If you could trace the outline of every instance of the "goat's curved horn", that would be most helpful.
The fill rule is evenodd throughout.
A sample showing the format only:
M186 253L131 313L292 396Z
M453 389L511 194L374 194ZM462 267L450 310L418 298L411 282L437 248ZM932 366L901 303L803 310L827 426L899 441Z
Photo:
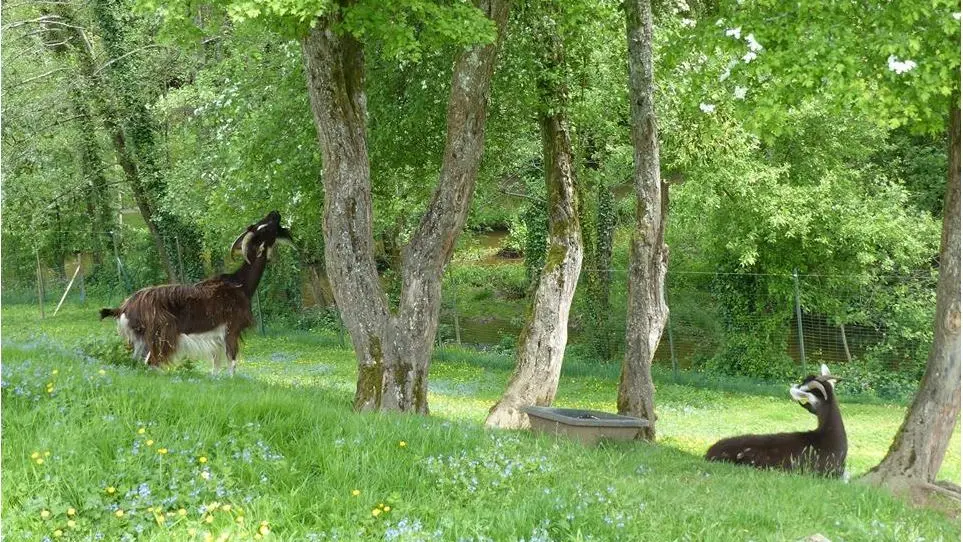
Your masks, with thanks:
M813 389L817 389L822 395L824 400L828 400L828 395L827 391L823 385L819 381L815 380L811 380L803 386L803 388L812 390Z
M247 246L254 234L249 228L247 231L238 236L231 246L230 253L233 258L238 251L242 252L244 259L250 263L247 257Z

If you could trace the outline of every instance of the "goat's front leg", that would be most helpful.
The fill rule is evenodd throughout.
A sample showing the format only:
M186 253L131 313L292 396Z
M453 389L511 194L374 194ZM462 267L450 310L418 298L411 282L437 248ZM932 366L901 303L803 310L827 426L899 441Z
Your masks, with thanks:
M229 373L232 378L235 373L239 348L239 336L235 333L228 333L226 337L226 353L229 360Z

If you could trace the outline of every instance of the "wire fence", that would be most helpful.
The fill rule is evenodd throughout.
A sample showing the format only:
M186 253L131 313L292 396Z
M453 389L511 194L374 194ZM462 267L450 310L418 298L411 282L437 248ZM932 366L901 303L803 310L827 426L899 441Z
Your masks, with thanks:
M935 306L936 272L896 275L796 274L779 275L721 272L689 272L670 269L666 281L670 315L653 363L677 371L703 370L776 379L826 363L911 375L921 375L931 339ZM519 260L494 265L452 265L445 276L437 343L511 352L525 322L531 285ZM65 259L55 270L37 259L33 278L20 273L17 281L3 280L3 303L34 303L40 316L52 317L60 302L117 304L147 280L130 270L121 253L114 261L95 264L88 255L76 255ZM570 315L568 355L602 363L616 363L622 358L626 317L627 271L618 269L599 272L584 269ZM284 272L269 271L258 292L254 309L261 333L293 328L334 330L347 342L323 269L291 263ZM607 297L586 285L591 279L607 282ZM100 278L92 283L87 273L98 266Z

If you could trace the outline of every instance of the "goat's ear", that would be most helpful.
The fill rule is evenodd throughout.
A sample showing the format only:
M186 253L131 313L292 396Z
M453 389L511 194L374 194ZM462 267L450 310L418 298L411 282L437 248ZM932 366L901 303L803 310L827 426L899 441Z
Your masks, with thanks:
M821 376L829 376L830 372L827 365L825 364L821 364Z

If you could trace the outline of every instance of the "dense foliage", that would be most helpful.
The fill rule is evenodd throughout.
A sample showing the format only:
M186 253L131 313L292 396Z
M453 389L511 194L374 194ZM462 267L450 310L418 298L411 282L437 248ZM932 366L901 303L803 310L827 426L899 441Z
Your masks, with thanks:
M912 386L921 373L932 322L934 258L937 254L946 156L942 133L959 52L958 3L889 2L875 13L848 13L857 6L811 2L781 16L804 37L811 57L800 63L789 31L768 31L765 22L773 3L748 1L709 6L674 4L656 12L657 100L664 177L670 184L670 306L678 334L696 330L709 345L690 361L695 368L773 378L798 370L785 345L793 340L794 273L808 276L800 298L803 312L831 326L859 326L878 334L857 356L866 386L882 386L891 372L902 375L896 387ZM296 254L285 254L266 275L261 302L272 322L307 327L337 324L327 313L304 314L305 305L332 302L324 277L321 164L297 35L329 2L249 1L159 3L98 0L88 3L4 5L3 240L4 292L34 292L38 256L48 278L69 279L75 251L86 255L89 287L104 294L163 281L160 250L166 251L180 279L190 280L230 267L225 250L245 223L277 208L299 241ZM365 38L376 257L390 296L397 292L400 249L409 238L438 178L453 50L493 38L492 26L466 3L413 0L398 3L358 2L346 13L344 30ZM618 7L603 1L570 2L560 17L567 55L558 75L568 87L587 255L573 313L575 352L604 362L617 355L624 312L626 233L633 211L626 187L633 166L628 134L623 21ZM536 112L548 105L533 81L542 61L531 37L542 22L535 7L513 11L494 80L485 158L467 226L446 287L446 308L453 299L468 316L522 318L525 291L544 256L545 212ZM525 257L526 281L514 260L487 268L476 241L490 231L509 231L498 250ZM159 245L144 223L141 197L154 209ZM124 167L127 158L144 180L138 186ZM66 24L82 28L83 39L65 34ZM851 30L829 23L852 16ZM831 78L817 75L829 63ZM117 147L120 133L131 148Z

